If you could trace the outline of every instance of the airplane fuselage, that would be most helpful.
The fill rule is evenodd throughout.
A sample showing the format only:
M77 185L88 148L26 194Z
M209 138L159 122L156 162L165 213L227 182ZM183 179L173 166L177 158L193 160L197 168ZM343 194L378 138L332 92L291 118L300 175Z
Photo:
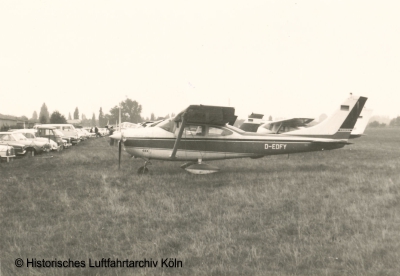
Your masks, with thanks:
M243 158L247 157L256 158L269 155L288 154L315 151L329 150L343 147L347 141L340 140L333 143L331 139L320 139L279 135L257 134L256 133L236 132L233 128L226 126L203 126L207 131L199 135L189 130L184 132L178 147L175 158L171 158L171 154L173 149L176 138L176 134L157 127L137 129L131 132L125 132L124 137L124 148L130 155L146 159L178 161L217 160L235 158Z

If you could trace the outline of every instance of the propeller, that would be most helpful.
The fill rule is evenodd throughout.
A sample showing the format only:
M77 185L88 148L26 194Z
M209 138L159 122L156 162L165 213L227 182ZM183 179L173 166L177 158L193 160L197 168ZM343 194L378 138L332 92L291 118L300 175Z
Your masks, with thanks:
M119 163L119 168L120 170L121 159L122 143L122 139L123 141L122 137L121 122L121 106L119 109L119 124L120 140L118 146Z
M123 140L122 136L123 136L121 131L120 135L120 139L118 143L118 152L119 162L119 166L118 166L120 170L121 159L122 145Z

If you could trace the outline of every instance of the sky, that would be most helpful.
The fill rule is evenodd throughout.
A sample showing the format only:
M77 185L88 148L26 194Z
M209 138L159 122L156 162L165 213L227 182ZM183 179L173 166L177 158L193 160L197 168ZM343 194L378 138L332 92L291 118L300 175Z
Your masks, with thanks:
M96 1L2 0L0 6L0 113L31 118L34 111L39 114L41 105L45 102L50 112L57 110L67 117L77 108L90 119L94 112L97 118L101 106L105 113L127 97L137 101L143 108L142 116L147 117L153 112L157 117L179 112L191 104L233 106L241 119L253 112L262 113L275 117L319 117L321 113L330 114L351 94L369 97L365 107L373 109L375 115L395 117L400 116L400 32L399 1L346 0L296 1L263 0L259 1L220 1L216 0L188 1Z

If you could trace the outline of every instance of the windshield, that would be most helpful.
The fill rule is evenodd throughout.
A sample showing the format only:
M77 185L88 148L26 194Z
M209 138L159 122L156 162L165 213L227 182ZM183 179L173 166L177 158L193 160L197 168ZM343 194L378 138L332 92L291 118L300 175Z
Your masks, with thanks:
M159 123L155 125L167 131L172 132L173 132L174 123L172 119L166 119L166 120L159 122L161 123Z
M237 133L244 133L246 132L238 128L227 124L226 127L233 131Z
M20 141L27 140L27 138L21 133L14 133L13 135L16 141Z

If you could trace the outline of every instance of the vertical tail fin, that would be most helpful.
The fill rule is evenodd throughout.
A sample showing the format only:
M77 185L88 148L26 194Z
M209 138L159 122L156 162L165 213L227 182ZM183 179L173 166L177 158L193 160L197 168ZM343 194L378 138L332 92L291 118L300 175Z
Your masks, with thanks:
M293 131L287 134L289 135L302 136L323 138L340 139L348 139L366 102L368 98L360 96L352 96L352 95L342 103L337 111L331 116L322 122L312 127L302 129Z
M371 118L373 110L364 108L361 113L354 127L352 133L351 131L350 139L355 138L357 138L362 136L365 134L363 134L368 124L370 118Z

